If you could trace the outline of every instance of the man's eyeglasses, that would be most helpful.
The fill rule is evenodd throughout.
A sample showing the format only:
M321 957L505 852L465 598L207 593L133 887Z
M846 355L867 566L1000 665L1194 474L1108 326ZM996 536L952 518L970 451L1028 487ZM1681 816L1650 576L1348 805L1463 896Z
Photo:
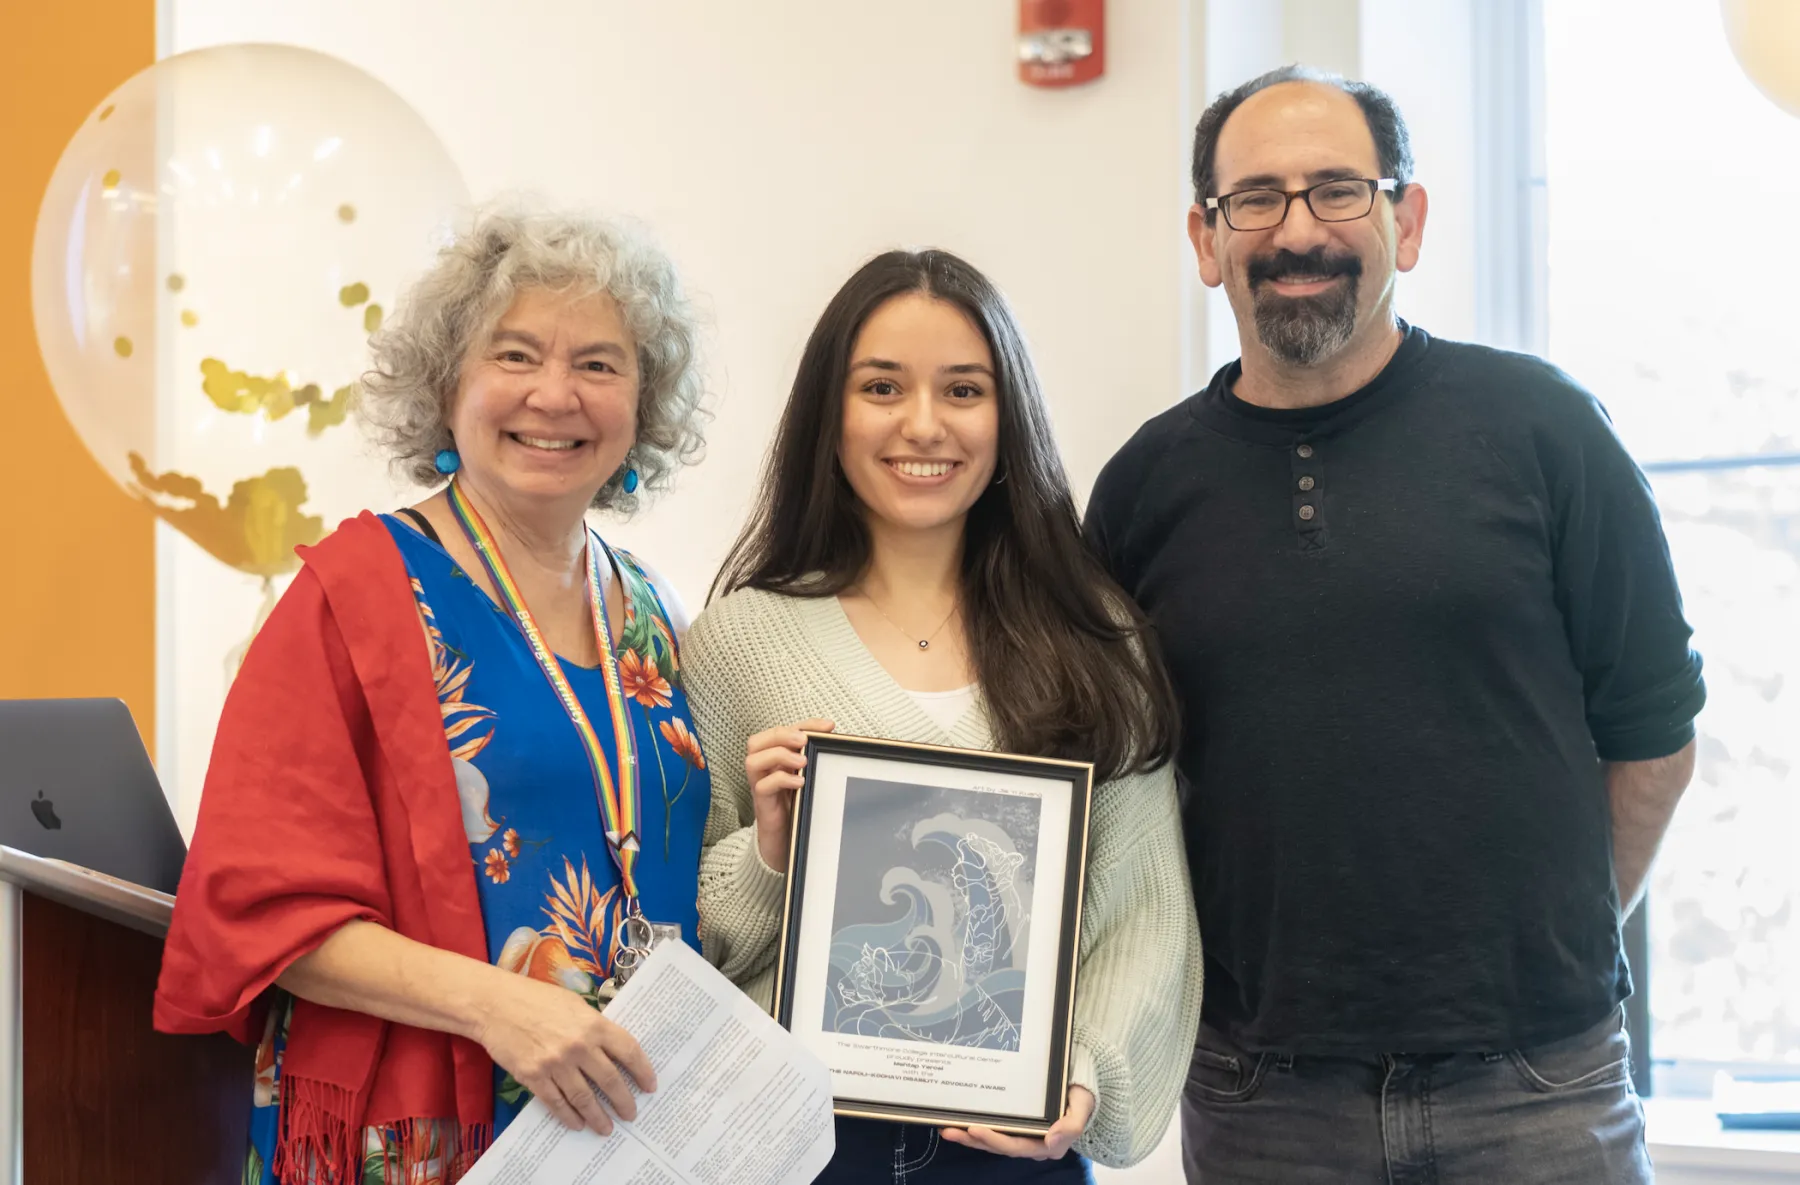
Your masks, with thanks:
M1371 212L1376 192L1395 190L1396 179L1339 178L1323 182L1305 189L1290 191L1264 188L1248 189L1205 200L1205 208L1219 210L1232 230L1247 231L1270 229L1283 223L1294 199L1304 199L1313 217L1320 222L1345 222L1363 218Z

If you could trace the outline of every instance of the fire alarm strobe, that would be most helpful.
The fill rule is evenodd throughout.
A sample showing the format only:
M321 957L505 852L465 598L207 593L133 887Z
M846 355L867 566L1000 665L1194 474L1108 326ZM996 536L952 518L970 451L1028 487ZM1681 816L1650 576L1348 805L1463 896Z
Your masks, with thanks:
M1064 87L1088 82L1100 77L1104 69L1104 0L1020 0L1018 46L1019 78L1027 84L1046 87Z

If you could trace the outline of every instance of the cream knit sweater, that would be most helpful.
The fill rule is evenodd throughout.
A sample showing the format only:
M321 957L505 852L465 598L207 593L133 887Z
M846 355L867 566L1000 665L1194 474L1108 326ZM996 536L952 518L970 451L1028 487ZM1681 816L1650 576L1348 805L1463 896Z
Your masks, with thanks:
M814 717L831 719L840 733L978 749L995 748L980 702L947 734L899 687L862 644L835 597L808 599L743 589L712 604L693 624L682 653L691 711L712 776L712 805L704 836L698 893L704 955L767 1009L771 1003L775 952L785 892L785 876L764 865L755 842L752 800L744 765L747 739L756 732ZM1166 768L1153 774L1123 777L1096 787L1093 801L1070 1080L1094 1092L1098 1107L1076 1149L1107 1166L1138 1162L1161 1141L1182 1087L1198 1024L1202 984L1201 952L1182 845L1172 771Z

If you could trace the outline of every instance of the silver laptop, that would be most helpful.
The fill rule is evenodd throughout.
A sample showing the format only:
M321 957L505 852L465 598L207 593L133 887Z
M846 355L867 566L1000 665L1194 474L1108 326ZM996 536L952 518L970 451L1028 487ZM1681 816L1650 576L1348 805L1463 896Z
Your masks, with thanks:
M176 890L187 849L128 708L118 699L52 699L48 700L0 700L0 843L36 856L67 861L130 882L169 893Z

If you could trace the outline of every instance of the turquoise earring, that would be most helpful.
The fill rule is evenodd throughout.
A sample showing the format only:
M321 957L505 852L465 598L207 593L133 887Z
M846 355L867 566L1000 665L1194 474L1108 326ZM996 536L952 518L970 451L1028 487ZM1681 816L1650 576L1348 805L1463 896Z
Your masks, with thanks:
M434 460L434 466L438 473L447 476L453 475L460 467L460 455L454 448L445 448L436 454Z
M634 494L640 486L640 477L637 469L633 467L627 470L622 481L622 489L627 494Z

